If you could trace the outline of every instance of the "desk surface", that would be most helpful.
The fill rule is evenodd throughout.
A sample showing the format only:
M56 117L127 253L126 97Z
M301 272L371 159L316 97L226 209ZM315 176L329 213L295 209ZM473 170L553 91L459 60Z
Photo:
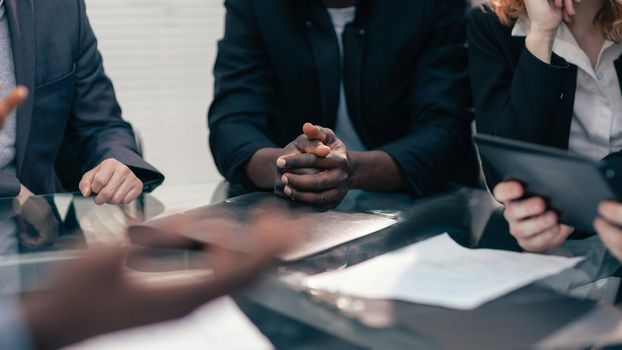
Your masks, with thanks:
M620 284L616 275L619 265L607 252L596 238L567 242L562 248L563 254L587 256L586 260L575 268L512 293L473 311L459 311L395 301L374 301L330 295L311 295L295 282L300 273L310 274L347 267L387 252L447 231L457 241L466 246L517 249L487 192L457 188L447 193L416 201L404 195L353 193L338 210L370 213L400 219L394 226L303 260L281 265L255 286L234 296L239 305L278 348L371 348L392 349L415 348L479 349L486 348L578 348L595 344L622 342L622 315L612 304ZM72 194L64 194L36 197L20 206L11 198L0 202L0 294L13 294L44 288L53 268L61 261L79 256L95 244L117 244L128 241L123 232L126 225L184 211L217 202L238 210L246 210L266 196L256 194L226 200L229 192L224 184L210 184L164 187L127 206L96 206L91 201ZM193 252L180 252L171 258L178 260L180 270L189 267Z

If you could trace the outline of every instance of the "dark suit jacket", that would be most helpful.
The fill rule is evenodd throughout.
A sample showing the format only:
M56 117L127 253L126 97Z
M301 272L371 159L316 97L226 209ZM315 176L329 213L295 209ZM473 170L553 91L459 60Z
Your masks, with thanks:
M117 102L112 84L103 70L102 58L97 48L97 42L86 15L84 0L5 0L11 34L17 84L26 86L31 94L25 104L17 110L16 157L17 177L7 173L0 173L0 196L6 197L18 195L20 182L35 193L50 193L57 190L54 167L60 145L64 141L72 145L78 152L82 172L86 172L107 158L114 158L129 166L145 184L146 191L152 189L163 181L164 177L137 154L137 146L132 129L121 117L121 110Z
M526 49L524 38L511 36L512 27L503 25L492 10L481 8L473 9L469 16L468 35L471 77L476 114L477 132L484 133L568 150L570 130L573 112L577 80L577 67L553 53L552 64L546 64L537 58ZM622 153L618 152L605 157L608 166L618 170L622 175ZM494 187L501 179L484 163L484 168L489 186ZM622 60L618 59L615 63L618 77L622 77Z
M401 168L412 190L422 194L432 186L447 180L459 180L471 184L476 182L477 173L470 136L472 118L468 77L465 28L466 0L360 0L355 21L347 26L343 35L344 55L344 68L342 73L337 37L327 11L318 0L225 0L227 12L224 38L219 43L215 69L215 97L209 112L210 144L218 169L230 182L245 182L244 165L258 149L266 147L283 147L301 134L304 121L334 128L340 93L340 81L343 73L348 110L354 126L366 147L387 152Z

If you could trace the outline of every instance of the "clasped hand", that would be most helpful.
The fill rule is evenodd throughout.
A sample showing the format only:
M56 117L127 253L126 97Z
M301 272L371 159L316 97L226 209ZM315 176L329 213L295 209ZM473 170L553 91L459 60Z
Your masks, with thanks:
M338 138L332 130L307 123L303 127L303 134L284 148L282 154L276 159L276 173L274 191L277 195L285 196L295 201L330 208L337 207L349 190L352 182L352 171L347 148L343 142Z

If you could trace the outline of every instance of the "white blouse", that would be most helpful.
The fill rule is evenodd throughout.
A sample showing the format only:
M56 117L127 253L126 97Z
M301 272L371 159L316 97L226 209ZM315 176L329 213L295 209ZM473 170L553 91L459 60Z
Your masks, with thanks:
M578 67L577 84L569 142L569 150L590 159L599 160L612 153L622 150L622 94L618 76L613 63L622 55L622 45L606 39L602 48L595 68L593 68L589 57L579 46L568 26L563 22L557 32L553 48L553 52ZM530 25L528 18L524 17L518 20L512 31L513 36L527 36Z

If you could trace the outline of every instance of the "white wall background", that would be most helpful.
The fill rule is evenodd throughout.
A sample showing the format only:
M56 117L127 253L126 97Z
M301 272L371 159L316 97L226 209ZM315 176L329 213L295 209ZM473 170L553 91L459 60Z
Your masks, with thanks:
M143 137L146 158L167 176L167 184L183 184L200 183L221 179L213 163L207 143L206 112L212 98L213 82L212 69L216 51L216 43L223 33L224 8L222 0L86 0L88 13L99 42L106 70L113 81L126 119L131 122Z

